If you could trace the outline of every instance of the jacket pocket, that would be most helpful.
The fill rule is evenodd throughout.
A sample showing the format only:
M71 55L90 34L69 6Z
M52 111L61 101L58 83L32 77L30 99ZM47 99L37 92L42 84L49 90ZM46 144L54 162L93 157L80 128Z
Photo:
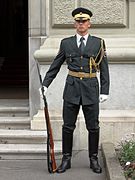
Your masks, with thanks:
M70 85L73 85L74 81L73 77L69 76L68 76L66 80L66 83Z
M74 81L73 77L69 76L67 76L67 77L64 89L63 96L64 100L65 98L69 99L71 95L72 93L73 95L73 90L74 88L73 83L74 85Z
M79 57L80 56L76 53L70 53L72 54L66 53L66 60L67 64L72 64L70 63L74 62L75 59Z
M92 90L93 89L95 91L97 102L99 98L99 84L97 79L94 80L91 80L90 85Z
M90 82L90 86L94 87L92 86L98 86L98 81L96 80L91 80Z

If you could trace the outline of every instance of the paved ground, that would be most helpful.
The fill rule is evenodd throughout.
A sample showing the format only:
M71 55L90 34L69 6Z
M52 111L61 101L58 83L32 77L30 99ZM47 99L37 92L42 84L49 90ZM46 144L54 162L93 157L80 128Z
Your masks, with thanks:
M87 151L81 151L79 152L75 152L73 153L72 164L72 168L62 174L56 174L58 173L53 174L49 174L47 170L46 160L33 160L35 159L30 160L26 159L28 160L21 159L23 160L0 160L0 180L106 180L105 171L103 163L103 159L102 159L101 155L99 155L100 161L100 163L103 168L103 172L104 173L100 174L93 173L91 169L89 168L88 153ZM60 157L61 156L57 157L57 163L59 166L60 162Z

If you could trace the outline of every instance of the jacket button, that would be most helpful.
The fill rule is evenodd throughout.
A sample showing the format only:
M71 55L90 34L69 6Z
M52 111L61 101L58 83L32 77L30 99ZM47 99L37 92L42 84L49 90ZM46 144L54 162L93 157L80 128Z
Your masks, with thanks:
M82 59L83 59L83 56L79 57Z

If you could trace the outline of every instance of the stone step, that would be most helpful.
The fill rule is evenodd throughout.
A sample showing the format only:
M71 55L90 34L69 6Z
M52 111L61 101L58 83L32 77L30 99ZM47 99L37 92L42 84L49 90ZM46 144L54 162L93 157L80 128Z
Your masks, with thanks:
M47 159L47 145L45 144L0 144L0 159L18 159ZM54 143L54 147L55 157L57 161L58 156L61 155L62 151L62 142L60 141L55 141Z
M44 131L33 131L28 129L20 130L12 130L0 129L0 144L26 144L45 143L46 141L47 133L44 129Z
M24 129L30 129L30 117L0 117L0 129L21 129L19 130Z
M47 152L47 147L46 143L44 144L0 144L0 154L43 154ZM54 151L57 152L61 152L61 149L62 145L61 141L55 141L54 144Z
M29 107L6 107L2 106L4 107L0 107L0 117L7 117L5 116L13 117L17 117L21 116L24 117L29 116Z
M21 117L19 116L24 117L29 116L29 106L28 99L1 99L0 102L0 117Z

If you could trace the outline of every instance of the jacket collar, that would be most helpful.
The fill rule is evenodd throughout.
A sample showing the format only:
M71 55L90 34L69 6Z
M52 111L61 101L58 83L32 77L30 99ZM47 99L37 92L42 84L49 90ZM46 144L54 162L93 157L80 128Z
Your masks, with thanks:
M89 52L87 53L91 54L95 45L95 42L93 36L89 35L87 41L84 52L85 53ZM74 36L72 36L71 41L72 47L74 50L74 51L79 53L80 55L80 51L77 45L77 39L76 35Z

